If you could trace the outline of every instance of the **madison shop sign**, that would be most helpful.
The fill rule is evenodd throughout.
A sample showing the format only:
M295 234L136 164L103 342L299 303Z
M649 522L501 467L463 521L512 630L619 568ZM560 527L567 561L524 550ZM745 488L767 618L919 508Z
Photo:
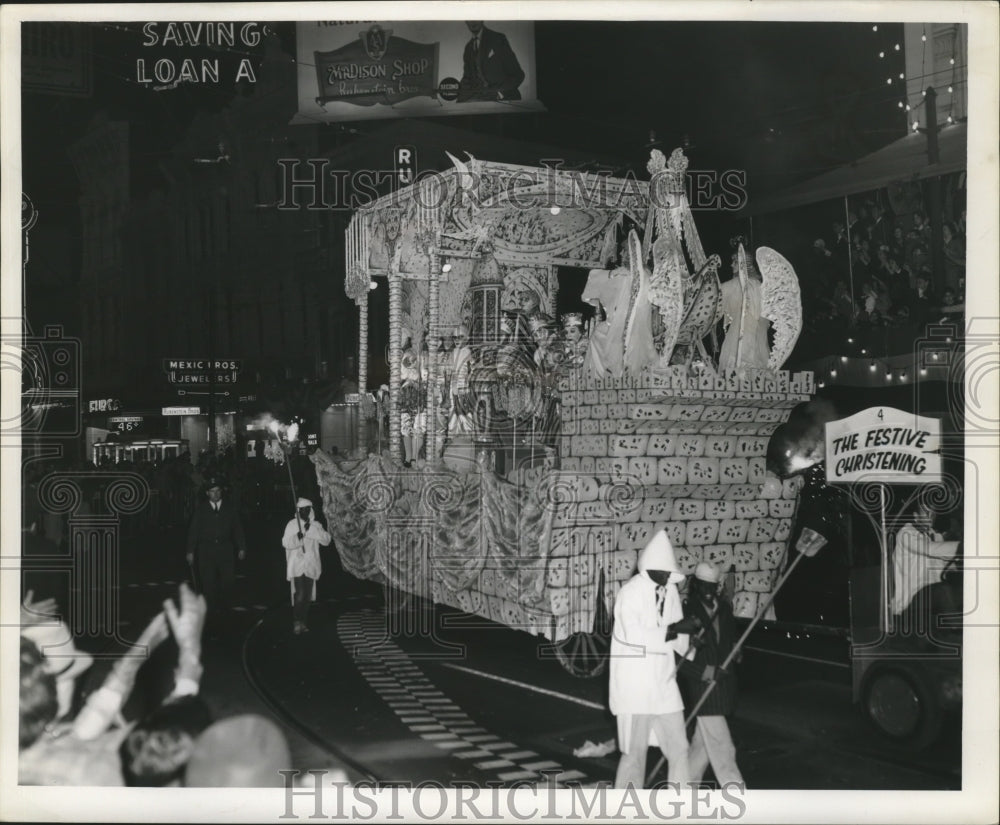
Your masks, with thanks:
M358 40L332 51L314 53L318 79L319 95L316 100L320 104L336 101L368 106L380 103L393 103L420 96L435 96L437 92L438 43L423 44L392 35L392 30L374 25L361 33Z

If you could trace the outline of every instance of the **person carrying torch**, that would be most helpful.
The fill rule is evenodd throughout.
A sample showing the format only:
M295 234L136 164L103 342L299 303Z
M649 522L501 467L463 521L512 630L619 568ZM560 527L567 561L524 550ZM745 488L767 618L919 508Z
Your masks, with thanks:
M707 696L697 712L695 729L689 749L689 770L691 782L700 782L710 761L719 787L732 783L744 783L736 761L736 750L731 737L726 717L734 712L737 692L736 680L732 670L720 667L732 652L736 638L736 626L731 604L719 593L721 577L718 568L709 562L699 562L689 585L689 595L684 606L686 616L697 624L698 630L689 637L693 653L681 660L679 673L687 695L693 700L700 696L710 682L715 681L715 687Z
M309 603L316 600L316 581L320 577L322 569L319 551L319 546L329 546L332 537L313 516L312 502L305 498L297 498L295 517L287 523L282 540L286 555L286 577L289 582L293 616L293 633L299 635L308 631L307 620Z
M775 584L770 594L759 608L756 614L720 664L711 671L706 671L702 678L705 685L698 700L687 712L687 717L681 722L685 728L694 720L711 697L720 680L728 674L729 667L738 656L749 635L766 614L778 592L791 575L802 558L812 558L828 543L826 538L810 528L803 528L796 543L797 553ZM700 622L689 615L669 626L668 638L683 634L679 637L684 640L683 650L678 649L678 653L686 658L690 641L690 635L699 633ZM666 760L662 757L646 778L647 784L651 784ZM689 752L685 752L685 778L689 770L688 764ZM672 765L668 771L668 780L673 772ZM612 656L614 653L614 643L612 643ZM717 776L722 785L726 783Z

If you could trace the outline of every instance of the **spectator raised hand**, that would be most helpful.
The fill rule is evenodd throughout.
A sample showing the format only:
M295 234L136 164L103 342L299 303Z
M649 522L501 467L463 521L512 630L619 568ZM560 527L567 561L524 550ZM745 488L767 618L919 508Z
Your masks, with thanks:
M161 611L152 619L136 642L115 662L101 687L91 695L73 724L73 732L80 740L94 739L104 733L115 719L131 693L139 670L156 648L169 637L169 629L164 615Z
M55 598L48 598L37 602L33 601L35 591L29 590L25 596L20 613L20 623L22 628L38 625L57 619L58 607Z
M175 683L174 696L197 693L203 668L200 662L202 636L207 610L207 604L204 596L195 594L188 585L181 583L180 588L180 608L170 599L164 601L164 611L171 631L179 648L178 664L175 673Z

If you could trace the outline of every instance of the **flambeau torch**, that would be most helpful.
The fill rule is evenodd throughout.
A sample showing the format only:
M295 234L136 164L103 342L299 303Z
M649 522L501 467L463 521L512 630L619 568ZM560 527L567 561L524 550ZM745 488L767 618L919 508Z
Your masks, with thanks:
M827 542L826 538L810 528L803 528L796 543L798 554L788 566L775 585L772 591L722 664L717 668L717 672L725 671L737 655L754 627L763 617L780 589L803 557L814 557ZM700 698L685 718L685 728L696 718L698 711L708 698L717 681L714 677L707 684ZM648 786L664 764L665 759L662 757L647 777Z
M268 425L268 429L274 437L277 444L285 458L285 463L288 473L293 506L300 534L302 530L302 526L298 511L297 504L298 499L295 487L291 465L291 457L294 444L298 437L298 423L285 426L276 420L271 420ZM284 431L284 441L282 437L282 431Z

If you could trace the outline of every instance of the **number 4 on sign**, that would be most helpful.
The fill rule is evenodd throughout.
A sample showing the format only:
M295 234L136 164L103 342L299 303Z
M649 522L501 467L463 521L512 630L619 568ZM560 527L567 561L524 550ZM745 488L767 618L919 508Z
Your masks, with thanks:
M884 420L884 412L881 408L878 412L877 416L880 420Z

